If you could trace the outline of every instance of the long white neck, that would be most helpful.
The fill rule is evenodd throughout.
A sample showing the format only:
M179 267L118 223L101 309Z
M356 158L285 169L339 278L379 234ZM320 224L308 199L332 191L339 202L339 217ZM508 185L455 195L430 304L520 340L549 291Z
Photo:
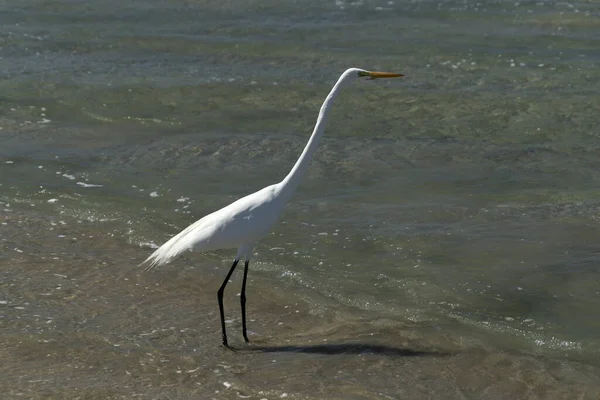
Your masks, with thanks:
M293 193L305 174L325 129L329 113L335 99L339 93L345 80L350 76L345 72L339 79L332 89L322 105L313 131L304 150L292 169L280 184L282 189L282 195L289 198Z

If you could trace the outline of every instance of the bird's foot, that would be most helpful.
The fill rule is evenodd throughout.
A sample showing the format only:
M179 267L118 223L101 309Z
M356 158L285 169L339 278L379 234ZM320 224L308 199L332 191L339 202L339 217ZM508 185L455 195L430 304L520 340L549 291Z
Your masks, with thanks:
M223 343L222 346L223 347L231 351L236 352L237 352L237 350L226 343Z

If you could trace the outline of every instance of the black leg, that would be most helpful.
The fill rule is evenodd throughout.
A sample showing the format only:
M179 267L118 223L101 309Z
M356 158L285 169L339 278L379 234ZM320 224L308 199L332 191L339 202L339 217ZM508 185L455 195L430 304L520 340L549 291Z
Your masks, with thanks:
M219 306L221 323L222 332L222 336L223 346L228 347L225 323L224 314L223 302L223 298L224 290L227 284L239 261L239 260L235 259L230 269L217 294Z
M245 262L243 278L242 287L240 298L241 302L242 318L242 324L243 336L246 342L250 342L247 336L246 321L246 295L245 295L247 275L248 272L249 260L246 260Z

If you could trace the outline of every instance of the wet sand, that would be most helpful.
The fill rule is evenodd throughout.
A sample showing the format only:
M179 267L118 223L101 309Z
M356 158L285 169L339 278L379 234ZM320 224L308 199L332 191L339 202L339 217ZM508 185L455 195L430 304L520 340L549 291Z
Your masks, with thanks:
M600 110L598 52L600 14L596 3L328 1L324 2L266 1L8 1L2 2L2 63L0 130L0 398L15 399L211 399L600 399L599 278L600 145L597 132ZM201 216L284 177L305 146L321 103L340 73L351 66L405 73L405 79L387 82L355 82L337 99L328 128L306 177L277 228L259 244L248 284L250 346L240 339L239 270L225 295L232 352L221 347L216 292L231 262L232 250L184 257L152 274L136 266L152 252L137 243L160 242Z
M162 270L149 274L136 266L150 251L128 244L91 224L55 220L29 213L15 211L1 213L2 227L0 274L0 388L7 398L60 399L154 398L159 399L228 399L232 398L353 399L405 398L466 399L597 399L600 395L600 367L574 360L552 359L496 346L469 332L457 336L455 327L400 321L347 307L305 289L294 292L265 272L252 271L249 277L248 302L250 345L244 345L240 330L238 293L239 275L229 284L225 302L230 341L236 351L221 348L216 291L227 268L226 254L191 255ZM322 305L317 309L309 305L316 302Z

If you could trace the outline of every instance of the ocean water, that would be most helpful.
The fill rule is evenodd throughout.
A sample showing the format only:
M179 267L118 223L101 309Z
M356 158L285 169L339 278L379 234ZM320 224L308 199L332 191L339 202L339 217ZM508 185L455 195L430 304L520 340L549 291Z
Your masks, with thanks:
M0 386L5 398L292 399L592 399L600 398L600 131L600 10L597 2L516 1L178 1L7 0L0 3ZM405 79L355 82L338 97L327 129L305 179L272 232L257 244L248 279L249 346L241 338L239 302L240 272L234 275L224 297L229 339L236 351L222 349L216 293L236 252L232 249L185 256L153 273L137 266L159 245L197 219L245 195L280 180L293 165L307 141L322 101L338 77L348 66L404 73Z

